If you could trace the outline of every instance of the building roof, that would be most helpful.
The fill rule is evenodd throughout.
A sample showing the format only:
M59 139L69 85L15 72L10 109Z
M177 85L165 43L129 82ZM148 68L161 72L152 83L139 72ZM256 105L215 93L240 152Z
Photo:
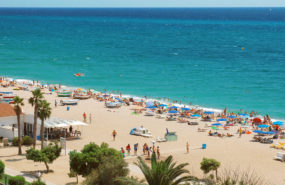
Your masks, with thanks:
M3 117L16 116L16 114L14 110L14 107L7 103L0 103L0 117Z

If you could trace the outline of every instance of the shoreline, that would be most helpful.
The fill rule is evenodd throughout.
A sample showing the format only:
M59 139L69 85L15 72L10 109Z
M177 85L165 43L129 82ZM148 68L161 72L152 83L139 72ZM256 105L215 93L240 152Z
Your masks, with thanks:
M200 105L193 105L185 104L184 102L178 103L178 101L177 100L167 99L165 100L164 98L160 99L158 99L151 97L147 97L147 98L130 94L121 94L123 98L124 97L129 97L141 99L147 101L156 101L165 104L170 104L181 108L182 107L194 108L201 109L204 111L211 111L215 113L221 113L225 110L222 109L205 107L201 107ZM27 82L32 83L33 81L39 83L40 85L44 85L45 84L57 86L61 85L61 87L63 87L68 90L72 90L72 91L77 89L80 88L84 90L92 90L96 92L104 93L103 91L99 91L95 89L87 88L79 86L70 86L59 83L60 84L51 84L44 82L40 80L34 81L36 80L26 79L19 79L10 77L6 77L0 76L0 80L1 78L12 81L14 80L15 81ZM285 122L285 118L271 118L272 121L280 121ZM110 90L112 91L106 91L105 93L114 95L115 96L120 96L120 94L113 93L114 91ZM228 111L231 109L228 109L227 112L232 113L243 113L239 111L232 112L234 111ZM257 114L256 117L264 117L264 115ZM243 112L248 112L244 110ZM271 115L269 114L268 114L269 116Z

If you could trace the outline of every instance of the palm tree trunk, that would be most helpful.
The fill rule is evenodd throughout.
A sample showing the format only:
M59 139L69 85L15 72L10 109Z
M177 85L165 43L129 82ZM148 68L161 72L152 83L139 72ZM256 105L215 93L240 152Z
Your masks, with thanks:
M34 114L34 118L33 133L33 148L35 148L36 144L37 129L37 116L38 108L37 103L35 103Z
M49 167L47 163L48 162L44 162L45 165L47 170L47 174L49 171Z
M21 144L22 140L21 136L21 132L20 117L20 113L17 113L17 117L18 129L18 155L21 155L22 153Z
M41 119L41 150L43 148L44 138L44 119Z

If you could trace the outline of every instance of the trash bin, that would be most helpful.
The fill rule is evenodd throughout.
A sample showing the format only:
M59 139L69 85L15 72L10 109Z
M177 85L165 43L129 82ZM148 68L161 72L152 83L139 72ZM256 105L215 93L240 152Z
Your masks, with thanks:
M206 149L206 144L202 144L202 149Z

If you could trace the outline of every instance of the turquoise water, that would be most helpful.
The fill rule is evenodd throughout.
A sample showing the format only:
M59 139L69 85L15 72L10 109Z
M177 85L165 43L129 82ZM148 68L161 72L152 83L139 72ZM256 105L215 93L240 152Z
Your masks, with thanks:
M143 10L121 9L77 9L27 9L23 10L7 9L0 9L0 76L38 80L50 83L60 83L70 86L78 86L100 90L120 91L124 94L128 94L140 96L165 97L207 107L222 109L226 107L230 110L237 111L241 109L249 111L254 110L262 114L269 114L274 118L285 120L285 9L235 9L234 11L226 9L205 10L181 9L149 9ZM72 76L78 72L84 73L86 77L80 78Z

